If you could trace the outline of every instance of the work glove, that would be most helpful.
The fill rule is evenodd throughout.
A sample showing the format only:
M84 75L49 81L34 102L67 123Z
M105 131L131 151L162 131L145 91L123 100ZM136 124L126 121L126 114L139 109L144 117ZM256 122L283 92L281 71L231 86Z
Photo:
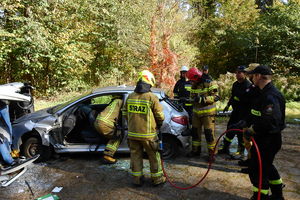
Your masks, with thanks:
M248 141L250 141L252 136L256 133L254 132L253 128L248 128L246 129L245 129L243 133L243 137Z
M194 98L194 102L196 102L202 104L200 103L205 103L204 96L200 95L201 96L198 96Z
M240 121L234 124L228 126L228 129L242 129L246 127L247 127L247 125L246 121L242 120L240 120Z
M227 112L230 106L229 105L225 105L227 106L223 109L223 113Z
M215 102L215 97L213 96L208 96L204 98L202 99L204 99L204 103L211 104Z

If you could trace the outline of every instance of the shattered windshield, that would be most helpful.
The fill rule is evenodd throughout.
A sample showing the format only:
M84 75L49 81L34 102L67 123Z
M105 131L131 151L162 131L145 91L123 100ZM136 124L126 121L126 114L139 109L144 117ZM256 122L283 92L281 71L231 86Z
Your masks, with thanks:
M57 112L68 105L82 98L83 97L88 95L92 93L90 92L88 92L84 94L74 98L64 103L60 104L59 104L53 107L48 109L47 112L51 114L53 114Z

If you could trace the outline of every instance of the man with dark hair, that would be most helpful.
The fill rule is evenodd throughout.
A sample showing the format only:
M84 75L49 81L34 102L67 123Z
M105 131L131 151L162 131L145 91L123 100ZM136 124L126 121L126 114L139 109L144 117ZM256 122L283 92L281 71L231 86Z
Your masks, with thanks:
M281 149L282 141L281 131L285 128L285 99L275 86L272 83L272 70L267 66L260 65L248 73L253 75L253 83L258 89L258 95L252 99L249 115L244 123L238 123L241 124L247 124L236 128L245 128L243 136L246 140L250 140L252 136L257 144L261 155L262 165L262 179L261 200L271 199L272 200L284 200L282 190L283 185L282 180L273 162L277 153ZM251 154L249 168L249 177L253 186L253 195L250 200L256 200L258 195L259 179L259 164L256 150L253 145L250 150ZM272 195L268 197L269 188L271 189Z
M202 75L202 79L203 81L208 83L212 82L213 79L212 78L209 74L209 69L208 65L204 65L202 69L203 74Z
M226 106L223 111L223 112L228 111L228 110L231 105L233 109L229 120L227 126L227 130L233 124L237 123L239 121L246 115L248 111L247 107L243 101L242 102L242 97L246 94L246 90L249 86L250 88L251 82L247 80L245 72L246 67L244 66L238 66L236 70L236 78L238 80L234 82L232 86L231 92L231 96ZM238 147L237 154L241 157L243 157L245 148L242 136L242 134L237 133L233 131L231 131L226 134L223 139L223 146L219 153L230 154L229 148L232 141L235 135L237 134L238 140Z

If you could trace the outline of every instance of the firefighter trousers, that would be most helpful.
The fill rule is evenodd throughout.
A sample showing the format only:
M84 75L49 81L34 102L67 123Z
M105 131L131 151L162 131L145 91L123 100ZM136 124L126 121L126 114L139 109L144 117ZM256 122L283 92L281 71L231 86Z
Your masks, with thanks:
M279 174L276 168L273 163L275 156L280 149L282 144L281 133L277 133L279 134L271 134L263 136L254 136L254 138L260 151L262 163L262 192L264 195L264 191L267 195L269 189L269 185L273 183L282 184L282 182ZM259 179L259 174L258 159L256 151L253 145L251 148L251 155L249 169L249 177L253 186L253 190L255 193L258 189Z
M152 182L154 184L158 184L164 180L162 168L161 163L160 153L158 151L158 142L155 140L150 140L146 141L138 140L128 139L128 144L130 149L131 167L132 175L133 177L138 179L142 178L143 174L143 154L144 150L145 150L148 156L150 166L150 170Z
M204 133L207 144L207 146L209 153L212 153L213 149L214 149L216 144L215 133L215 116L199 116L195 113L193 113L192 126L195 132L193 135L192 148L194 153L201 152L201 139L203 130L202 130L204 127Z
M117 151L122 139L121 137L114 137L115 135L115 128L112 128L99 120L96 120L94 125L96 129L100 134L109 139L108 143L107 143L105 148L104 155L106 155L112 157L113 157L116 151Z

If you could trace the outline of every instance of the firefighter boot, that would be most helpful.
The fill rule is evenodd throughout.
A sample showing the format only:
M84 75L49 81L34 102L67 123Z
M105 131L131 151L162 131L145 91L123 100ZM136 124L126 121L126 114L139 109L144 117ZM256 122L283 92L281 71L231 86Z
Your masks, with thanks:
M264 200L269 200L269 196L265 194L262 194L261 192L260 196L261 198L259 199ZM251 196L250 200L257 200L258 198L258 193L256 192L254 192L252 198Z
M118 160L110 156L106 155L104 155L102 161L103 164L115 164L117 161Z
M132 179L132 183L134 186L141 187L144 183L144 176L133 176Z
M272 195L271 193L271 195L269 199L272 200L284 200L283 194L282 190L284 186L283 184L280 184L276 185L270 185Z
M159 177L152 178L152 185L155 187L160 185L164 185L162 184L166 183L166 178L163 176Z
M244 154L245 148L243 145L239 145L238 148L237 152L232 156L232 159L238 160L242 160L244 158Z
M220 154L225 154L229 155L230 153L229 149L231 142L227 141L224 137L223 144L223 146L221 148L218 152Z

